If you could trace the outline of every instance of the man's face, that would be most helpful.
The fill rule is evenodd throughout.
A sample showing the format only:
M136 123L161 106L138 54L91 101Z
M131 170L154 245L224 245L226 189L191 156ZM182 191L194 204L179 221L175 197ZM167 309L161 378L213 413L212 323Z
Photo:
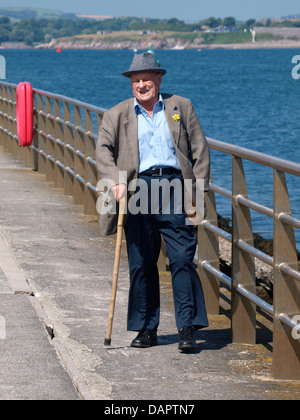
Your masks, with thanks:
M162 75L154 73L139 73L131 76L131 83L133 94L142 106L149 106L153 105L157 102L159 94L160 87L162 80Z

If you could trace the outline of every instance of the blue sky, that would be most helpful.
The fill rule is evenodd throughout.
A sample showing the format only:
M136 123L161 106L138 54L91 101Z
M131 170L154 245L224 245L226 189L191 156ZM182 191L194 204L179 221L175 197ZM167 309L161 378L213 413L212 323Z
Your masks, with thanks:
M115 16L131 16L157 18L169 18L176 17L183 20L192 21L197 21L211 16L220 17L233 16L238 19L245 20L252 18L259 19L265 17L278 17L287 15L300 13L300 5L299 0L190 0L113 0L24 0L0 0L0 7L32 7L41 8L86 14L95 14Z

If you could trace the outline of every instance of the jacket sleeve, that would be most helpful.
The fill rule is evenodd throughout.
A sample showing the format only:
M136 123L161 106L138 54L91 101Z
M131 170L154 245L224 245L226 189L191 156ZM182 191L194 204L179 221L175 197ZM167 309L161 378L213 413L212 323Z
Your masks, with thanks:
M114 124L111 118L109 111L104 113L102 124L99 130L98 139L96 149L96 158L97 168L99 172L101 180L108 180L110 187L117 185L122 183L127 184L127 179L124 175L119 169L117 165L117 161L119 145L118 136L117 124Z
M187 130L190 148L190 160L192 164L194 174L196 178L200 180L204 180L204 186L205 192L209 191L210 167L210 152L208 144L199 121L192 104L189 100L187 122Z

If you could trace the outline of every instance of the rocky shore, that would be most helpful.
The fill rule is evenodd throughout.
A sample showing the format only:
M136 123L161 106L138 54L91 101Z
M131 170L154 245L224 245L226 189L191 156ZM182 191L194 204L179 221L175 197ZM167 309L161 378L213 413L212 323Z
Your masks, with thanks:
M86 40L82 39L78 40L63 40L59 39L46 43L29 46L24 43L6 43L5 45L7 49L26 49L49 50L54 50L59 47L65 50L144 50L148 49L150 44L152 45L153 49L157 50L161 49L166 50L176 50L193 49L197 50L230 49L300 49L300 40L296 40L284 39L278 40L260 41L253 43L219 44L208 44L202 43L202 38L197 38L193 41L186 41L182 39L171 38L161 39L149 39L139 40L141 41L119 40Z
M273 269L268 265L259 259L255 258L255 268L257 291L257 295L266 301L271 304L273 303ZM219 241L220 257L220 263L221 271L231 277L231 269L232 255L231 244L220 237Z
M61 41L57 40L53 41L48 44L40 44L35 46L36 49L55 49L59 47L70 50L74 49L109 50L120 50L124 49L131 50L143 50L148 49L150 44L156 50L162 49L169 50L175 50L194 49L198 50L207 49L300 49L300 40L280 40L264 41L252 43L226 44L204 44L200 38L198 38L191 42L171 38L167 38L163 40L158 40L126 41L101 41L103 40L88 42L82 40L74 41Z
M255 270L257 290L257 295L269 303L273 305L273 268L257 258L255 258ZM219 240L220 264L220 270L230 277L231 277L232 249L231 243L228 242L221 238ZM273 256L273 239L268 240L256 233L254 233L254 247L268 255ZM219 215L218 216L218 224L220 228L231 234L232 232L230 220ZM300 252L298 251L299 270L300 268Z
M300 40L272 40L268 41L263 41L252 43L229 44L215 44L203 45L203 48L208 49L300 49Z

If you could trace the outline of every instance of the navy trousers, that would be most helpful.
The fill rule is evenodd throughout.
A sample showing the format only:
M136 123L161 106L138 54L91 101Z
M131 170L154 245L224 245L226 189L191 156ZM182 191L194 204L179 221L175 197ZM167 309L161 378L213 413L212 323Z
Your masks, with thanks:
M197 239L193 226L186 225L186 215L183 210L180 215L174 213L174 191L171 189L170 200L170 214L163 214L161 204L158 212L151 214L151 177L140 177L148 184L148 196L149 210L147 214L130 214L125 229L130 272L130 284L128 314L128 331L139 331L143 329L158 329L160 317L160 297L159 276L157 265L161 247L161 234L165 242L171 270L176 323L178 330L183 327L192 325L197 329L208 327L208 323L202 286L193 260L196 252ZM172 174L161 177L170 181L175 178L182 179L181 175Z

